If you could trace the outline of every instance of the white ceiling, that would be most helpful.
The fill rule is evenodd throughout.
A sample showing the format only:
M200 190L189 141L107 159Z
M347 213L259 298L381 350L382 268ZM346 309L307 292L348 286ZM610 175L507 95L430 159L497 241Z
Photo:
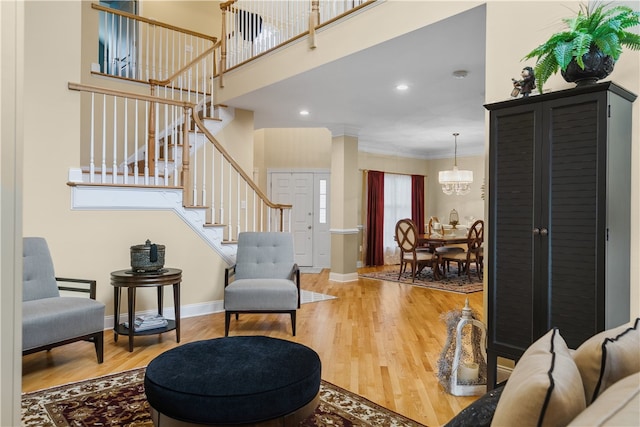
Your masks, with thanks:
M484 154L485 10L483 5L470 10L269 86L226 101L228 105L254 111L254 128L327 127L335 136L344 134L358 137L359 150L364 151L422 158L438 158L453 157L454 146L452 133L458 132L458 156ZM455 70L465 70L469 73L465 79L457 79L452 75ZM406 83L410 88L403 93L394 89L398 83ZM307 117L297 114L302 108L311 112Z

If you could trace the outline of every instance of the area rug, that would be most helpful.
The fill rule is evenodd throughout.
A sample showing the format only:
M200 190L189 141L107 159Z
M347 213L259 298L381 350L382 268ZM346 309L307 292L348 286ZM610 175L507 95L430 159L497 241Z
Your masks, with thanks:
M301 289L300 294L301 304L310 303L329 300L338 298L337 297L325 294L309 291Z
M443 291L465 294L483 291L483 281L479 279L474 266L471 273L471 279L464 273L458 276L457 267L452 265L447 277L434 280L433 273L430 269L426 268L415 277L415 282L412 282L411 271L406 271L398 279L399 269L399 265L394 269L359 274L360 277L395 282L417 286Z
M144 367L128 371L24 394L22 396L22 427L55 427L70 426L77 427L100 426L153 427L149 408L144 391ZM419 427L423 425L378 405L364 398L325 381L321 382L320 403L314 414L299 425L306 427L332 426L337 427L381 427L385 426L410 427Z

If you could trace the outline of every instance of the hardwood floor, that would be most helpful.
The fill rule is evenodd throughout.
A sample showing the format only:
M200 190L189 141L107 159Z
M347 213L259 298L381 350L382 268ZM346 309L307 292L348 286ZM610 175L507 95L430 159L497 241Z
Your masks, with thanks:
M446 328L439 316L453 309L461 308L468 296L472 308L482 315L482 292L466 295L437 291L414 286L361 278L357 281L346 283L328 281L329 269L319 274L302 274L302 289L337 296L332 300L303 304L298 312L297 337L292 337L289 315L241 315L239 321L232 320L230 335L265 335L295 341L313 348L320 356L322 363L322 379L356 393L383 406L431 427L443 424L478 397L458 397L447 394L437 381L437 361L446 339ZM93 345L84 341L23 357L23 391L27 392L62 384L145 366L160 353L177 346L174 332L158 335L136 337L134 351L128 353L126 337L114 342L112 331L105 331L105 362L97 365ZM182 319L181 343L224 336L224 313Z

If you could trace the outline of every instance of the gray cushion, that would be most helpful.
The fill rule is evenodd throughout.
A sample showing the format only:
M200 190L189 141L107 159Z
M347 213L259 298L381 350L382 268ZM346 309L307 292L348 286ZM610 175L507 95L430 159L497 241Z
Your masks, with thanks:
M224 306L225 310L296 310L298 306L298 301L297 288L293 281L285 279L241 279L233 282L225 288Z
M28 301L43 298L57 297L60 295L55 278L54 268L48 246L44 238L36 237L27 237L23 239L23 301Z
M23 302L23 351L42 346L102 331L104 327L105 304L88 298L68 297L53 297Z
M235 276L236 280L244 279L265 278L292 279L294 260L293 240L291 233L275 232L244 232L239 234Z

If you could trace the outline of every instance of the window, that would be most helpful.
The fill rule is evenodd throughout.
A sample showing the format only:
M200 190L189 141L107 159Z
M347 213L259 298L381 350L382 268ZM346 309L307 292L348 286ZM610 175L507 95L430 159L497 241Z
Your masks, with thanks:
M136 48L137 24L135 20L123 17L110 13L100 12L99 17L99 56L100 72L110 75L131 78L135 78L136 62ZM138 1L117 1L101 0L100 5L132 14L137 15L138 7Z
M384 178L384 237L383 241L385 264L393 264L399 262L399 251L397 243L395 240L395 226L398 220L405 218L411 218L412 196L412 191L411 176L385 173Z
M319 197L319 216L318 220L320 224L327 224L327 179L319 179L319 189L318 193Z

